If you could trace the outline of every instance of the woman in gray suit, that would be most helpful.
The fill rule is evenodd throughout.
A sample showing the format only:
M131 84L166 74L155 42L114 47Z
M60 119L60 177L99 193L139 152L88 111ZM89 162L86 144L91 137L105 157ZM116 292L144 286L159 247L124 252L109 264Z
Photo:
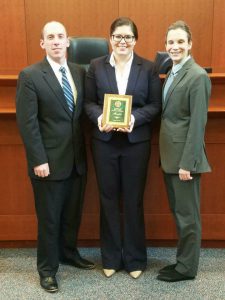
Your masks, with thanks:
M206 157L204 140L205 128L207 120L208 103L210 98L211 84L206 72L200 66L196 64L190 53L192 46L192 37L189 27L182 21L178 21L169 26L166 36L166 49L173 62L173 66L165 81L163 89L163 103L160 136L160 150L161 164L163 171L170 207L175 219L178 235L178 240L177 259L176 263L165 267L159 271L158 279L170 282L185 280L194 279L197 273L200 252L201 232L200 209L200 174L211 170Z
M143 196L150 153L150 145L152 121L161 109L161 85L159 77L154 70L153 63L138 56L133 51L138 38L137 28L133 21L128 18L119 18L112 23L110 31L110 42L113 50L112 54L93 60L87 75L86 84L86 101L85 106L87 114L93 124L93 131L92 148L100 194L101 210L101 226L100 231L102 260L104 272L107 277L111 276L122 267L134 278L138 278L146 266L147 260L145 242L143 205ZM120 128L116 130L108 124L103 126L102 121L103 102L105 93L109 94L132 95L132 112L130 126L126 128ZM121 197L123 201L123 220L121 220L120 203Z

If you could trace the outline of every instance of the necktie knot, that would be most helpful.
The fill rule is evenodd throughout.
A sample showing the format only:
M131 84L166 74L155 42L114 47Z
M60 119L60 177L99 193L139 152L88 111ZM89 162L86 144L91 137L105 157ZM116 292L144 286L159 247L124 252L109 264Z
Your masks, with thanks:
M61 73L66 74L66 70L65 67L61 66L59 70Z
M176 71L171 71L170 75L174 77L176 77L176 76L178 73L178 71L174 72Z

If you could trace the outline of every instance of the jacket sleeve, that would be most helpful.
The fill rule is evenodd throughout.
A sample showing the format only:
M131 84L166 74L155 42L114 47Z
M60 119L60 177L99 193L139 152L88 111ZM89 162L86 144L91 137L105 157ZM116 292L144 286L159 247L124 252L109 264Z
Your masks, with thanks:
M31 78L26 71L22 71L19 76L17 87L16 98L16 113L18 126L23 140L29 165L33 168L33 167L49 162L44 148L40 131L39 127L38 116L38 96Z
M161 112L162 102L162 90L161 81L157 72L156 72L154 67L153 67L149 70L148 75L148 97L147 102L145 105L134 110L132 113L134 115L135 119L134 127L137 127L142 125L148 123L152 122L157 115Z
M194 171L196 170L196 166L201 159L202 152L204 147L204 140L205 128L207 120L208 104L210 96L211 88L211 83L209 78L207 74L201 73L198 77L193 79L192 85L190 89L189 98L190 112L190 116L189 127L184 148L180 162L178 167L185 170Z
M91 63L88 71L86 76L85 85L85 111L90 120L96 125L98 125L97 122L98 117L102 114L103 110L102 106L100 106L97 102L97 90L95 74L95 67L94 63Z

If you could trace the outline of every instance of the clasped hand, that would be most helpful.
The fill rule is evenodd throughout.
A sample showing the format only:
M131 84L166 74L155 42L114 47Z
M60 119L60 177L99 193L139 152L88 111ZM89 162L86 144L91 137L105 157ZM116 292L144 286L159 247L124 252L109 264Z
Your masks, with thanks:
M102 119L103 115L102 114L98 117L97 122L98 120L98 127L101 132L107 132L107 133L112 131L116 131L121 132L128 133L132 132L134 125L135 119L133 115L131 115L131 119L129 125L129 127L121 128L115 128L108 124L104 124L106 125L102 126Z
M179 176L180 180L184 181L191 180L194 178L190 175L190 171L185 170L183 169L179 169Z
M34 171L35 175L39 176L37 177L42 177L42 178L46 177L50 175L49 164L47 163L43 164L42 164L38 166L34 167Z

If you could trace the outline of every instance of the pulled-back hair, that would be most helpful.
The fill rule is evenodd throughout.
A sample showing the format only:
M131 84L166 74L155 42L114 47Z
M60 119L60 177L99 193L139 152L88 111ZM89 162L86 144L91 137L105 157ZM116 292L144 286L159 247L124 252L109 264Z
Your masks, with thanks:
M129 18L127 17L121 17L114 20L115 21L111 24L110 31L110 37L113 34L117 27L123 26L125 25L130 26L131 29L133 33L136 40L138 39L138 32L136 24Z
M171 24L168 28L166 35L166 39L167 41L167 36L169 31L172 30L180 29L184 30L187 34L188 40L188 42L192 41L192 34L189 27L184 21L180 20L177 21Z

